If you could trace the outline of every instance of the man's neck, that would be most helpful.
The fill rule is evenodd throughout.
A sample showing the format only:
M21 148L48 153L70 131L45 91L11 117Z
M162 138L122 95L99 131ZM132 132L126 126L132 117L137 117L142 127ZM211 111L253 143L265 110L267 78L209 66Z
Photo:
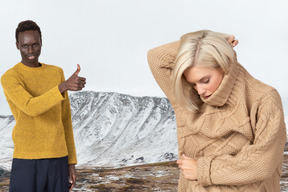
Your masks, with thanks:
M21 64L22 62L25 66L32 67L41 67L42 66L38 61L36 62L31 63L29 62L25 62L21 61Z

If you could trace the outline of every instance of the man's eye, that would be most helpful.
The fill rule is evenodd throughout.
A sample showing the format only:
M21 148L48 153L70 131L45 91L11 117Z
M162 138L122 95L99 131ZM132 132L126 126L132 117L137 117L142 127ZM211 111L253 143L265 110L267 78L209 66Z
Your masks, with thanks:
M29 47L26 45L21 46L24 48L25 48Z
M33 44L33 47L37 47L39 45L37 44Z

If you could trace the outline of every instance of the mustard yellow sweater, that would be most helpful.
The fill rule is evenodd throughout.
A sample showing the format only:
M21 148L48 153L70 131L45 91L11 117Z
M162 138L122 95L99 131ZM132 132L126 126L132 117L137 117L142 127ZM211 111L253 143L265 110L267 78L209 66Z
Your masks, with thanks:
M198 181L192 181L185 179L181 171L178 186L178 192L230 192L234 191L257 192L280 192L280 179L283 156L284 146L286 139L286 130L282 106L280 97L275 89L255 79L238 63L231 64L229 71L224 77L221 84L214 94L207 99L201 98L194 91L194 95L200 108L199 112L195 113L185 110L179 106L175 100L172 88L172 71L179 46L179 42L174 42L153 49L148 52L148 59L151 70L156 80L170 101L175 111L177 123L177 132L179 151L179 155L184 153L188 156L197 159L197 167Z
M61 94L58 88L59 84L64 81L64 74L61 68L55 66L43 64L43 62L41 67L28 67L21 63L19 63L7 71L1 78L1 82L4 92L12 113L16 121L12 134L14 145L14 158L29 159L54 158L63 157L68 155L69 164L75 164L77 163L73 132L71 118L70 104L67 92Z

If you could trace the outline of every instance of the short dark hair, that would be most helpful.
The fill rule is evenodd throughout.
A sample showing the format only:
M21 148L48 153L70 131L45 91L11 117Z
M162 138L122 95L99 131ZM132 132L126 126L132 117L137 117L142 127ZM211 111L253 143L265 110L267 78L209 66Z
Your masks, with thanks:
M31 20L25 20L27 21L23 21L19 23L15 33L16 42L18 42L18 36L20 32L24 32L26 31L33 30L38 31L40 36L40 40L42 41L42 37L40 27L36 24L37 23Z

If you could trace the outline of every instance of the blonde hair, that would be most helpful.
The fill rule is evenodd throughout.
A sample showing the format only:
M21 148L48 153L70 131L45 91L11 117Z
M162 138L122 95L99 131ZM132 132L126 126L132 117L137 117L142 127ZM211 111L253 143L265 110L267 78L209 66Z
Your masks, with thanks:
M188 33L182 36L180 42L180 48L177 56L175 61L175 65L173 71L173 88L174 94L176 101L183 107L191 111L198 111L199 107L197 101L197 97L199 101L199 97L196 92L186 80L183 74L186 69L197 65L200 66L218 68L220 67L224 72L224 74L227 74L230 64L235 61L234 53L232 48L227 41L230 35L215 32L207 30L195 31L197 32Z

